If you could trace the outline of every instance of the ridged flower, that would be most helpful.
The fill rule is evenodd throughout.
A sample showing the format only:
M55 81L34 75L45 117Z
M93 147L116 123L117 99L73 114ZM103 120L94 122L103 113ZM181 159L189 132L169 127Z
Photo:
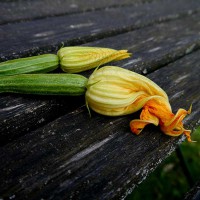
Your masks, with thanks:
M184 129L182 121L185 116L191 112L191 108L187 111L183 109L179 109L177 113L173 114L168 98L167 94L156 84L152 81L144 76L125 69L113 66L106 66L99 69L95 70L93 74L90 76L87 87L86 96L86 103L90 108L98 113L109 116L120 116L133 113L141 109L140 119L135 119L130 122L130 126L132 133L139 134L147 124L153 124L157 126L160 125L162 131L166 134L172 136L178 136L184 133L189 141L191 141L190 134L191 131Z
M79 46L75 46L73 47L65 47L61 48L58 52L58 55L60 60L60 64L63 71L70 73L75 73L85 71L99 66L112 61L116 61L124 59L130 57L131 54L126 51L128 50L116 50L108 48L91 47Z

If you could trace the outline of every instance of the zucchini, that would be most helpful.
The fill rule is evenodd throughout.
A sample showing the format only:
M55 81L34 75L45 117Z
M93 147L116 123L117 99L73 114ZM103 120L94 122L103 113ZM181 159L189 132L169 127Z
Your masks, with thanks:
M10 75L36 73L44 73L49 72L54 70L58 67L59 63L59 59L57 55L51 54L43 54L45 55L34 56L26 58L21 58L7 61L0 63L0 75Z
M85 94L87 82L88 80L87 78L81 75L75 74L19 74L21 75L7 76L1 76L0 79L0 93L7 92L16 93L29 94L50 95L60 95L77 96Z

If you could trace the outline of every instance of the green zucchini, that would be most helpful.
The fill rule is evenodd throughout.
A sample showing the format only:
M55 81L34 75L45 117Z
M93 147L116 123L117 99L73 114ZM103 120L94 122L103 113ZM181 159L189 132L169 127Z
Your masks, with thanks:
M58 67L59 63L59 59L57 55L51 54L43 54L45 55L34 56L25 58L21 58L7 61L0 63L0 75L13 75L20 74L39 73L44 73L55 70Z
M0 79L0 93L7 92L16 93L29 94L50 95L60 95L77 96L85 94L87 82L88 80L87 78L81 75L75 74L19 74L21 75L7 76L1 76Z

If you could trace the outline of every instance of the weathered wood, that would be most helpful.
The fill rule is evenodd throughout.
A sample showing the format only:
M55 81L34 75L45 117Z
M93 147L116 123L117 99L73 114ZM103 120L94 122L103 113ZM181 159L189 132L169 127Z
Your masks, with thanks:
M184 200L199 200L200 198L200 181L198 181L192 188L185 196Z
M170 0L165 1L158 1L147 4L140 4L133 6L118 8L114 8L107 10L103 10L63 16L25 22L13 24L9 24L0 26L0 59L3 60L9 59L17 57L27 56L56 51L64 43L66 46L79 44L105 37L128 31L155 23L156 22L164 21L190 15L196 12L200 9L200 5L199 1L193 0L180 0L176 1Z
M119 198L126 196L128 192L143 180L167 156L173 151L177 144L181 142L184 138L183 136L177 138L167 136L160 132L158 128L149 126L138 136L133 135L128 128L129 121L134 118L138 117L138 113L129 116L112 118L99 115L92 112L92 117L90 118L85 107L81 107L59 118L45 126L20 138L5 146L0 148L0 193L3 197L12 197L13 195L18 199L89 199L106 199ZM200 84L199 73L200 50L174 62L147 76L160 85L168 94L174 111L181 107L187 109L193 102L193 112L185 121L186 127L192 129L200 123L199 119L200 111Z
M118 49L126 49L133 54L131 58L113 63L111 64L126 68L142 74L147 74L179 58L196 50L200 48L200 38L199 36L200 26L198 26L199 22L200 14L198 14L182 19L175 20L165 23L161 23L157 24L137 30L122 34L116 36L95 41L90 43L84 44L90 46L103 46Z
M128 5L144 2L149 2L153 0L125 0L121 1L111 0L107 1L107 0L96 1L92 0L83 1L79 0L61 0L57 1L51 0L42 0L44 1L36 0L33 1L29 0L19 0L15 1L0 1L0 14L1 12L0 24L29 20L38 19L46 17L56 16L75 13L84 12L102 9L113 7L116 7Z
M199 15L195 15L184 19L184 23L181 19L165 23L156 24L152 26L112 37L107 38L90 43L84 44L91 46L102 46L120 49L129 49L133 54L132 58L112 64L136 71L137 72L146 74L155 70L164 65L171 62L200 47L200 40L198 32L200 31L200 26L197 26L199 17ZM0 96L0 145L4 144L19 136L24 134L28 131L33 130L42 125L43 125L58 116L68 112L73 108L80 106L84 104L84 99L76 100L66 97L49 97L17 95L0 95ZM85 75L89 75L88 71Z
M0 100L0 128L1 126L0 133L0 146L22 135L28 131L34 130L36 128L43 125L56 118L75 108L84 102L84 97L66 97L62 96L62 97L45 96L45 97L30 95L1 95Z
M139 137L131 133L128 126L131 119L138 118L139 113L128 116L112 118L99 115L92 112L91 119L84 104L84 97L79 98L59 97L45 97L29 95L0 94L0 142L5 146L0 147L0 198L19 199L109 199L125 197L130 190L138 184L165 159L184 138L183 136L176 138L166 136L160 132L158 127L148 126ZM186 127L192 129L199 125L200 104L199 87L200 83L199 76L200 51L193 52L199 49L200 44L199 29L199 14L200 2L195 0L159 1L147 0L152 3L136 4L145 0L136 0L132 3L128 0L120 2L112 1L96 1L91 5L92 0L83 3L79 0L57 1L46 0L42 1L9 0L0 2L0 10L4 8L4 13L0 11L1 15L0 23L5 24L0 26L0 59L3 60L49 52L56 52L63 41L67 45L82 44L86 45L112 47L118 49L129 49L133 54L132 58L114 64L145 74L159 84L169 95L174 111L181 107L187 109L193 102L193 113L185 119ZM165 65L176 60L180 59L166 67ZM20 23L13 23L21 20L27 21ZM67 2L72 6L67 8ZM89 72L84 73L87 77ZM7 21L12 23L6 25ZM37 11L32 10L38 7ZM6 17L6 12L10 15ZM48 1L49 5L45 5Z

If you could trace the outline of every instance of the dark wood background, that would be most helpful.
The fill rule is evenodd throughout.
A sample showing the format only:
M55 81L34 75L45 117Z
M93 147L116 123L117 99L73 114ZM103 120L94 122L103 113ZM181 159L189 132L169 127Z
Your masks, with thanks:
M133 135L128 128L130 120L139 117L139 112L125 117L107 117L93 113L90 119L83 97L36 96L32 95L8 94L0 94L0 198L5 199L116 199L123 199L133 190L184 140L184 136L176 137L170 137L163 134L158 127L149 126L138 136ZM193 111L184 122L187 128L193 130L200 124L200 78L200 1L194 0L126 0L119 3L113 0L99 1L61 0L57 1L47 0L42 1L20 0L14 1L0 1L0 60L4 61L10 59L46 53L55 53L64 44L65 46L78 45L108 47L118 49L127 49L134 54L131 58L110 64L120 66L145 75L162 87L168 93L174 113L180 108L188 109L193 103ZM91 71L82 74L89 76Z

